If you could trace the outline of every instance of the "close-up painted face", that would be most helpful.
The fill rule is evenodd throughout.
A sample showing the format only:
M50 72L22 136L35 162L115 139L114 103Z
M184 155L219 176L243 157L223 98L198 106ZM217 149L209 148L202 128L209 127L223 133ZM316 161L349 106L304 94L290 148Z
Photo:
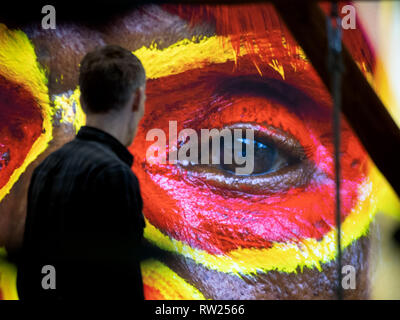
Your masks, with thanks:
M301 50L279 24L276 14L267 6L258 6L259 16L252 14L257 7L246 6L210 11L215 15L229 12L233 24L236 18L242 41L231 40L236 34L207 37L175 44L162 50L143 48L135 52L142 60L147 71L147 111L131 150L135 157L134 171L140 180L147 226L145 233L147 240L175 255L166 260L166 265L185 279L191 277L190 283L207 298L292 298L300 294L305 298L334 296L334 269L330 269L336 253L335 240L335 192L333 148L333 133L331 123L332 106L330 96ZM143 143L149 130L157 128L170 133L170 121L177 121L177 131L190 128L198 132L203 128L216 129L244 127L253 129L256 143L253 175L237 176L230 166L163 164L155 158L150 165L145 153L154 141ZM371 220L373 189L369 159L351 128L344 122L342 133L342 217L344 236L343 243L349 253L346 262L358 256L357 269L367 265L367 240L364 236ZM146 293L151 297L164 297L165 293L157 277L147 282L145 277ZM302 270L296 277L305 283L314 276L321 285L306 285L291 291L293 274ZM359 282L363 283L351 297L366 297L368 288L361 272ZM181 291L178 285L172 285L177 294ZM168 153L175 147L167 145ZM370 66L371 61L360 61ZM152 267L150 261L145 266Z
M139 179L146 225L144 234L148 247L156 247L160 253L141 261L145 299L335 299L337 280L336 257L337 253L335 211L335 176L331 97L307 58L270 5L258 4L230 6L146 6L131 10L95 27L76 22L60 22L55 30L44 30L30 24L14 30L0 24L0 172L1 244L16 248L21 241L26 202L17 200L24 197L32 171L42 158L73 137L86 118L80 109L77 82L79 62L85 53L98 45L118 44L132 51L143 63L147 75L145 113L129 151L134 155L133 171ZM346 299L370 298L370 271L373 262L370 258L373 220L381 197L378 192L382 182L376 169L351 127L343 116L341 134L341 181L342 265L350 265L355 269L357 287L343 292ZM180 135L175 146L169 140L171 122L176 122L177 130L190 129L200 133L201 129L253 129L254 135L254 171L249 175L236 175L234 164L205 164L163 163L148 132L154 128L166 132L166 155L179 149L186 138ZM344 31L344 41L353 57L367 78L372 78L376 59L361 29ZM0 283L1 296L15 297L15 270L9 267L9 282ZM200 146L209 145L209 141L199 141Z

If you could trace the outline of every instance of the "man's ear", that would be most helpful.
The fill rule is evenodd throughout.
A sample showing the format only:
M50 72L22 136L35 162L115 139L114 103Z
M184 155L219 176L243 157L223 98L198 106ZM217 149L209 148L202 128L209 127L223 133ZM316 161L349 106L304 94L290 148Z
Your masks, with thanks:
M144 97L145 92L144 91L144 86L140 86L142 87L137 88L134 94L134 98L132 107L132 111L136 112L137 111L139 110L141 102Z

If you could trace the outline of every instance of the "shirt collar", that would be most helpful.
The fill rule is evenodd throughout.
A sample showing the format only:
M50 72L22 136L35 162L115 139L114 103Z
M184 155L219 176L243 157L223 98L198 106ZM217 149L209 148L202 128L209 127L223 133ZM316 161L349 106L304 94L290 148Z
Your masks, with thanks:
M94 127L88 126L82 126L77 134L77 138L85 140L94 140L106 145L112 149L121 160L131 167L134 159L132 154L128 150L121 142L114 137L108 133L100 129Z

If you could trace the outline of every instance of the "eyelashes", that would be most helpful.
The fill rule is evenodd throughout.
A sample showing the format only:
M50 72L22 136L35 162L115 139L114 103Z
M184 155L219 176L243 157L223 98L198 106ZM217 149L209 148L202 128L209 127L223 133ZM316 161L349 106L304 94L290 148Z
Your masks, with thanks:
M223 128L230 129L242 129L242 137L239 142L243 144L241 151L244 157L243 151L246 144L253 144L254 148L254 168L252 173L247 175L238 175L234 172L237 167L244 166L237 164L233 159L232 163L226 163L224 156L223 145L226 142L221 139L218 157L220 161L216 164L210 161L210 164L190 163L184 165L178 162L178 166L188 174L190 180L199 180L214 188L252 194L264 194L284 192L292 188L297 188L306 186L315 172L315 167L309 159L312 152L312 148L305 148L293 137L289 134L279 129L272 127L267 127L252 123L237 123ZM245 129L251 129L254 133L254 139L243 138ZM232 149L227 148L224 152L237 152ZM211 148L211 141L204 142ZM231 158L234 159L233 153Z

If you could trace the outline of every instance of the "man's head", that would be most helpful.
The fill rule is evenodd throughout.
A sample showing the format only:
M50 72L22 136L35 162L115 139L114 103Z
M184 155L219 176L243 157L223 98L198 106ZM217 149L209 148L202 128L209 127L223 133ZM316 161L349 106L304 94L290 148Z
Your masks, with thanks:
M128 50L118 46L112 45L108 45L87 53L81 62L79 78L79 83L81 94L81 103L88 119L88 124L102 122L104 125L105 119L109 130L113 126L118 126L118 128L123 128L123 142L127 145L131 143L136 132L137 125L144 113L145 89L146 75L142 64L139 59Z

